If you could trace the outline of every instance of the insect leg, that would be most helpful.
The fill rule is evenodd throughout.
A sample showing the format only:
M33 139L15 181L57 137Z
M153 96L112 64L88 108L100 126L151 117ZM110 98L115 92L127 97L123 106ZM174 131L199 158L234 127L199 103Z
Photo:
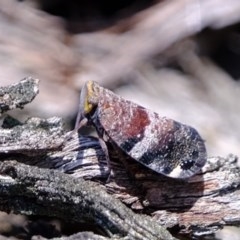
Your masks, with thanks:
M107 181L108 182L110 182L110 179L113 173L111 167L109 155L107 146L105 142L102 138L99 138L99 143L103 151L107 161L107 168L108 166L109 175Z

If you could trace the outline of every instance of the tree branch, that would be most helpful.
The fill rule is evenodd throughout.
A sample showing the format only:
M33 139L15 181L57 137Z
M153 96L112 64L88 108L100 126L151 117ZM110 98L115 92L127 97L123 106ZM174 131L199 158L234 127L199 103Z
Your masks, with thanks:
M101 227L104 231L106 236L113 238L117 236L126 239L173 239L161 225L177 233L197 236L208 233L212 233L225 225L239 225L240 219L239 211L240 207L240 173L236 157L230 155L226 158L218 157L209 158L202 172L186 180L171 179L156 173L140 165L109 144L108 146L111 162L112 176L108 176L108 167L104 153L101 148L97 138L85 137L75 134L66 142L66 137L70 133L65 133L60 120L56 118L45 120L33 118L23 124L8 118L4 122L4 128L0 128L0 209L7 212L13 211L20 214L52 216L69 221L91 223ZM121 202L125 203L128 207L124 206ZM143 215L143 213L153 217Z
M65 174L52 170L23 165L15 161L5 161L0 163L0 209L7 212L13 211L16 213L35 215L50 216L58 217L67 221L72 221L82 223L86 222L98 225L111 237L115 235L132 239L173 239L167 231L162 228L156 221L152 220L147 216L141 216L134 213L120 202L112 197L108 194L96 184L92 182L79 179L75 179Z

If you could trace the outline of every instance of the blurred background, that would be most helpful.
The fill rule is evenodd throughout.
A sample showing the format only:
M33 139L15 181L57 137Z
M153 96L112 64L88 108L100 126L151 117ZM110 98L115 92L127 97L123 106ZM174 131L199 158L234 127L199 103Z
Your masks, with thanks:
M27 0L23 1L11 0L0 0L0 85L2 86L17 82L26 76L30 76L40 79L40 92L36 99L23 110L9 113L22 120L35 115L44 118L55 116L63 117L67 127L72 130L77 112L80 89L87 80L94 80L122 96L154 111L196 128L205 140L209 156L225 156L231 153L240 156L240 106L239 102L240 80L240 0L180 0L176 1L164 0L125 0L117 1L101 0L78 1L70 0Z

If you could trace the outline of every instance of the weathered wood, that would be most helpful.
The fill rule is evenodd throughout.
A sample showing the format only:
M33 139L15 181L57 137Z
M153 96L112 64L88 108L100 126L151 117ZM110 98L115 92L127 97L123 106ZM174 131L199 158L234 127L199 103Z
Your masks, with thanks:
M237 157L232 155L225 158L221 157L215 157L209 158L207 163L200 174L194 176L186 180L171 179L153 172L142 166L132 160L127 160L125 156L117 156L113 150L110 155L112 162L111 167L112 171L112 175L104 185L107 191L122 201L135 211L152 215L157 222L169 228L179 227L182 234L194 235L196 236L213 233L217 230L225 225L239 225L240 221L240 171L237 165ZM98 171L98 175L90 172L102 168L106 162L102 161L101 166L97 161L89 161L92 170L89 170L89 166L84 164L79 164L77 168L72 172L75 177L81 176L85 178L94 180L94 175L101 179L106 179L107 173L107 167L105 164L105 171ZM70 161L67 166L72 166Z
M32 101L38 93L39 89L38 90L38 85L39 81L30 77L27 77L19 82L19 83L4 87L0 87L0 115L1 117L1 113L17 108L23 108L23 106Z
M181 180L167 178L151 171L133 161L129 161L125 157L117 155L115 151L111 151L110 156L112 160L112 175L106 184L108 173L108 168L104 155L96 138L78 136L76 133L65 145L61 150L48 152L47 154L38 149L39 156L36 156L36 149L33 150L34 156L12 153L8 157L27 164L35 165L40 167L57 169L70 174L76 178L82 177L86 179L101 181L102 187L112 195L125 203L135 211L150 214L158 223L171 228L178 226L181 228L181 233L199 235L206 233L211 233L225 225L238 225L240 221L239 208L240 210L240 196L239 192L240 180L240 172L236 162L236 157L232 156L225 158L217 157L209 158L206 166L204 167L203 172L185 181ZM0 158L6 159L6 154ZM123 165L119 159L125 162Z
M135 214L128 208L119 201L108 194L100 187L95 183L81 179L75 179L58 171L43 169L19 163L15 161L5 161L0 163L0 209L7 212L13 211L16 213L31 215L54 216L69 221L83 223L85 222L95 224L101 227L109 237L124 237L124 239L173 239L169 233L155 221L147 216Z
M28 215L41 215L58 217L69 221L82 222L91 222L101 227L109 237L113 239L117 236L126 239L171 239L167 232L160 225L174 229L176 233L198 236L212 233L225 225L240 225L240 172L237 163L237 157L230 155L226 158L218 157L209 158L207 163L202 172L186 180L171 179L156 173L140 165L109 145L109 150L111 162L111 176L108 175L109 171L105 157L97 138L89 137L84 137L76 133L69 138L69 133L65 133L60 119L54 118L47 120L33 118L24 123L20 123L7 118L0 131L0 209L7 212L11 211ZM152 218L142 215L143 213L152 216ZM128 207L124 206L121 201L125 203ZM82 179L92 180L91 182Z
M239 225L240 220L240 216L239 212L240 208L240 173L235 156L228 156L227 158L215 157L209 158L207 163L203 170L203 172L185 181L173 179L169 179L163 176L160 176L145 169L138 170L135 175L136 179L135 182L125 181L125 186L130 186L134 189L138 189L138 193L130 191L126 187L124 190L120 188L120 184L113 183L109 183L108 186L115 195L118 190L117 196L127 203L129 202L132 208L140 209L144 212L154 215L154 218L160 223L170 228L179 226L181 228L180 232L193 234L198 236L206 233L210 233L226 225ZM127 198L127 193L129 194Z
M3 127L0 132L0 153L22 153L26 155L28 153L31 155L43 155L44 151L48 151L60 148L64 140L64 132L62 119L55 117L47 119L33 118L28 119L25 123L21 123L11 117L7 116L3 122Z

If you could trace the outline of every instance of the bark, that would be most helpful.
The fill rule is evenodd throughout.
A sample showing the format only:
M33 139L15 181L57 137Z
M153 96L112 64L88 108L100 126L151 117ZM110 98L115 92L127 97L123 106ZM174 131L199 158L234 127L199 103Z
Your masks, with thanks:
M135 214L128 208L119 201L108 194L103 189L92 182L81 179L75 179L72 177L55 170L43 169L32 166L27 166L14 161L5 161L0 163L0 171L1 175L0 180L1 185L0 194L0 209L7 212L13 211L16 213L56 217L69 221L82 223L95 224L103 229L106 235L113 237L126 237L126 239L173 239L167 231L148 216L142 216Z
M120 238L125 239L173 239L165 228L169 229L173 232L179 234L187 234L192 237L212 233L225 225L239 225L240 219L240 172L237 163L237 157L230 155L226 158L220 157L210 157L202 172L186 180L172 179L160 175L140 165L108 144L111 162L111 175L103 152L97 138L75 134L70 137L64 130L61 120L57 118L45 120L34 118L22 124L7 117L0 131L0 205L1 211L19 213L29 215L38 215L56 217L69 221L94 224L104 230L105 236L114 239ZM94 239L102 239L97 234Z
M19 82L19 83L11 85L12 86L1 87L0 90L0 114L10 110L17 108L23 108L23 106L32 101L38 93L38 86L39 80L31 78L32 77L27 77Z

